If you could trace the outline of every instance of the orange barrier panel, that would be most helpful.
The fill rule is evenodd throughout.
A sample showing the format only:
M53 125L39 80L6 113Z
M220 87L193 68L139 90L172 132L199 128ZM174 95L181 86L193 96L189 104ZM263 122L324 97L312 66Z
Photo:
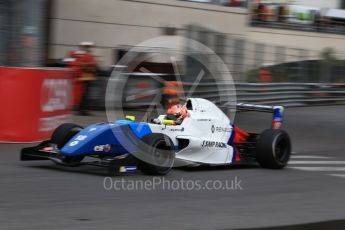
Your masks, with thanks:
M70 121L71 116L71 91L72 85L69 70L59 69L9 68L0 66L0 142L32 142L44 140L49 138L53 130L60 124Z

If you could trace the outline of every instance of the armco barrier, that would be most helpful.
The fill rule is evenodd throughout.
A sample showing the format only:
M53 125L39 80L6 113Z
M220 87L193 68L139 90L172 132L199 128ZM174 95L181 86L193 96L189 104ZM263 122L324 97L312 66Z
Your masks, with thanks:
M216 84L214 83L199 83L196 88L192 96L204 98L211 100L219 104L223 104L234 99L236 94L237 103L247 103L269 105L282 105L287 107L300 106L320 105L329 104L345 103L345 84L315 83L236 83L235 88L236 92L228 89L233 89L232 84L225 82ZM107 78L102 78L95 82L93 89L93 107L99 109L104 109L104 100L105 90L107 82ZM137 105L136 107L146 107L150 106L150 102L147 102L147 104L132 102L132 106ZM183 85L186 92L193 86L193 83L184 82ZM226 100L220 102L219 98Z
M237 102L246 103L250 103L268 105L282 105L287 107L292 106L298 106L319 105L335 103L345 103L345 84L308 83L236 83L235 87L236 91L228 90L232 85L229 83L224 82L220 84L204 83L198 84L197 88L193 95L195 97L202 97L216 102L222 104L232 99L236 95ZM184 83L186 90L188 90L194 83Z
M14 68L0 67L0 107L1 111L0 116L0 142L32 142L47 139L59 124L70 121L71 101L71 85L70 72L64 69L38 68Z

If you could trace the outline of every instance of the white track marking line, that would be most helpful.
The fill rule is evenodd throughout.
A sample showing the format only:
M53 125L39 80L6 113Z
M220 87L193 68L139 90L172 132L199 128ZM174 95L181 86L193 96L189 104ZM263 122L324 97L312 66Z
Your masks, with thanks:
M292 159L329 159L333 157L320 156L306 155L305 155L296 155L289 157Z
M293 169L305 171L345 171L345 167L289 167L287 168Z
M333 176L338 177L345 178L345 174L328 174L329 176Z
M291 160L293 161L289 161L290 166L292 164L296 165L301 164L308 164L312 165L319 164L334 165L341 164L345 164L345 161L297 161Z

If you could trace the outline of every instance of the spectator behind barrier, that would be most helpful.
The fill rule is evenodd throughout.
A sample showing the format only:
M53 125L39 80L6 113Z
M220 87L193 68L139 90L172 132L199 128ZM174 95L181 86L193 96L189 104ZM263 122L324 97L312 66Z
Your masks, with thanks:
M81 42L79 50L70 53L69 56L68 66L72 69L74 79L73 84L73 88L74 104L77 108L79 112L79 115L88 115L90 95L91 82L96 79L96 75L97 67L96 59L92 53L90 49L94 46L94 42Z

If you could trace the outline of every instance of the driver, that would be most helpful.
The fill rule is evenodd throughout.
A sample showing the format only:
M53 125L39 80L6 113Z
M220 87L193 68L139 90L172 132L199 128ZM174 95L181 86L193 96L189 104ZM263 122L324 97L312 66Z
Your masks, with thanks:
M178 104L169 108L167 111L166 119L170 120L174 120L175 121L175 125L179 125L183 122L184 118L185 118L189 115L188 112L187 107L184 105Z

